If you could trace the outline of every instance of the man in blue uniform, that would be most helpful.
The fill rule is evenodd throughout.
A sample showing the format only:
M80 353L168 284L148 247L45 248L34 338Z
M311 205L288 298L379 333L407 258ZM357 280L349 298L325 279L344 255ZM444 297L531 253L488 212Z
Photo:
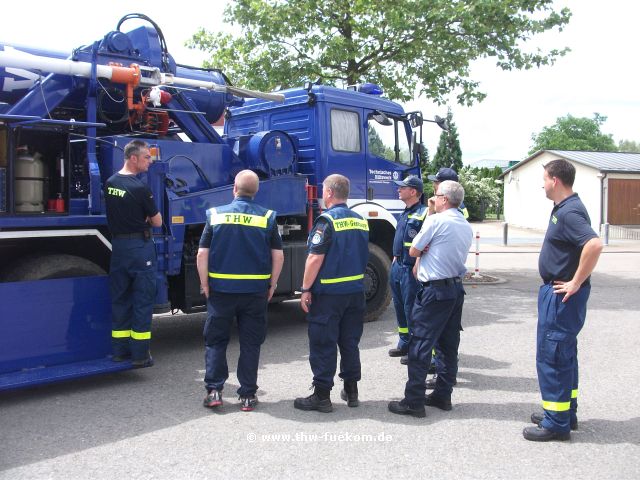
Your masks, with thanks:
M402 181L393 181L398 187L399 199L405 203L406 207L399 219L397 224L392 249L393 257L390 274L390 284L398 328L399 339L396 347L389 350L388 354L392 357L402 357L408 355L409 327L411 312L415 299L418 285L412 271L416 258L409 256L409 248L414 238L420 230L427 213L427 208L420 201L423 191L423 182L418 176L410 176Z
M368 259L368 222L347 207L346 202L349 195L349 180L341 175L333 174L324 179L322 197L327 210L317 218L308 238L308 256L306 261L302 288L301 307L307 314L310 355L309 360L313 375L314 393L306 398L295 398L294 407L303 410L316 410L324 413L333 411L329 393L333 386L337 360L337 346L340 351L340 377L345 381L341 396L351 408L359 405L357 383L361 377L359 342L362 334L365 308L364 275Z
M155 245L151 237L150 227L161 227L162 218L154 202L151 189L136 176L147 171L151 162L149 147L143 140L133 140L124 147L125 162L123 168L108 179L105 185L105 199L107 219L112 238L112 250L109 279L112 302L112 335L113 361L131 360L134 368L150 367L154 364L149 350L153 309L156 293L156 254Z
M232 203L207 210L207 223L202 233L197 256L197 265L202 290L207 298L208 316L204 327L206 372L204 380L207 394L203 405L209 409L222 406L222 391L229 372L226 357L226 351L229 340L231 323L237 318L240 348L237 375L240 386L237 392L240 398L242 411L253 411L257 403L257 375L261 345L265 340L267 328L267 305L275 290L284 260L281 239L276 221L276 213L258 205L252 201L259 188L259 177L251 170L244 170L236 174L233 191L234 199Z
M539 259L539 271L544 284L539 288L536 364L544 414L533 413L530 420L538 426L526 427L523 431L524 439L534 441L569 440L571 430L577 429L578 363L577 354L577 336L585 322L587 302L590 292L590 275L596 265L602 250L602 243L593 229L586 209L578 196L572 189L575 177L575 169L571 163L561 158L550 162L544 166L543 185L546 195L554 204Z
M451 395L453 388L454 373L457 369L462 311L465 294L462 283L462 278L466 272L465 264L473 236L472 228L457 209L464 199L464 191L461 185L452 181L444 181L437 187L435 208L438 215L431 215L426 218L420 231L413 241L409 253L418 259L418 280L422 287L418 290L411 319L410 330L408 374L404 397L401 401L391 401L387 407L392 413L420 417L425 417L425 404L445 410L451 410ZM437 344L441 353L442 367L439 371L434 392L425 398L425 382L431 360L432 349Z

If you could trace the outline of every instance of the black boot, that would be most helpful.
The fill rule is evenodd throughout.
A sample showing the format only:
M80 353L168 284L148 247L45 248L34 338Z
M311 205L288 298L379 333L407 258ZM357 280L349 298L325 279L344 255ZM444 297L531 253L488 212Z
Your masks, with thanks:
M313 394L305 398L301 397L295 399L294 404L294 408L307 411L317 410L318 412L328 413L333 410L330 398L330 389L328 389L315 385Z
M341 393L341 399L347 402L348 407L359 407L358 392L357 381L353 380L344 380L344 387Z

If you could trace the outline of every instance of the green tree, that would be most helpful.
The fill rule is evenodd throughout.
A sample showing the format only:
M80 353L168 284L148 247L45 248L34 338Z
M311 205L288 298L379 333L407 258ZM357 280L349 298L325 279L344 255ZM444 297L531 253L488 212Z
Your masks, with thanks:
M453 120L453 115L450 108L447 115L447 122L449 126L448 131L442 131L439 141L439 144L433 159L429 167L431 172L436 173L440 168L447 167L452 167L457 173L463 168L462 155L457 128Z
M640 143L635 141L625 140L621 140L618 145L618 151L623 152L627 152L640 153Z
M484 220L486 213L490 212L494 213L498 213L501 205L503 194L502 186L496 183L494 175L494 170L473 168L467 166L459 171L459 180L465 190L464 202L469 214L469 220Z
M611 135L602 133L600 128L607 119L607 117L594 112L594 118L566 116L558 118L554 125L546 127L538 134L533 134L532 139L534 143L529 152L530 155L540 150L550 149L563 150L592 151L616 151L616 146Z
M430 158L428 149L426 145L422 144L422 151L420 154L420 163L421 175L422 179L425 184L425 189L426 191L428 181L427 177L429 173L430 169Z
M469 105L486 97L470 74L470 63L478 58L493 57L502 70L525 69L552 64L569 49L526 51L523 46L536 35L555 28L562 30L572 16L568 8L553 10L553 0L434 0L417 2L410 0L237 0L227 5L224 12L224 21L234 26L234 34L210 32L203 28L197 31L186 45L212 54L204 66L223 69L231 79L246 87L261 90L271 90L274 86L291 87L319 78L330 84L354 84L371 80L382 86L389 98L407 101L420 94L441 103L448 94L456 92L458 103Z

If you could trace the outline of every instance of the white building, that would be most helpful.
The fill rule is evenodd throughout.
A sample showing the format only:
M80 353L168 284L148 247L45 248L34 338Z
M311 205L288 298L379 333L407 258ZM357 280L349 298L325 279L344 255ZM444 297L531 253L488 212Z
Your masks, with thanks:
M640 153L593 152L550 150L542 150L521 161L504 172L500 177L504 182L504 213L505 221L516 226L546 230L553 203L546 198L543 188L543 165L554 159L564 159L572 163L576 169L576 176L573 189L580 197L588 211L594 231L599 232L601 224L608 223L612 225L640 225Z

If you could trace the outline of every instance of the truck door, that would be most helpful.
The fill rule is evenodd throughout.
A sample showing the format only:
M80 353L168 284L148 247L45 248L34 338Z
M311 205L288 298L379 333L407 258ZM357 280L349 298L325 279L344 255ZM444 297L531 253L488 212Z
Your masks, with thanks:
M402 179L410 174L421 175L415 157L410 150L411 128L405 119L385 115L376 111L368 115L366 129L366 177L368 196L369 200L379 204L394 213L398 213L404 209L404 203L398 199L397 187L392 181Z
M327 170L319 180L319 184L327 175L335 173L342 174L350 179L350 200L365 200L367 189L365 171L366 162L365 157L366 140L362 134L362 109L338 106L329 108L329 135L327 162Z

